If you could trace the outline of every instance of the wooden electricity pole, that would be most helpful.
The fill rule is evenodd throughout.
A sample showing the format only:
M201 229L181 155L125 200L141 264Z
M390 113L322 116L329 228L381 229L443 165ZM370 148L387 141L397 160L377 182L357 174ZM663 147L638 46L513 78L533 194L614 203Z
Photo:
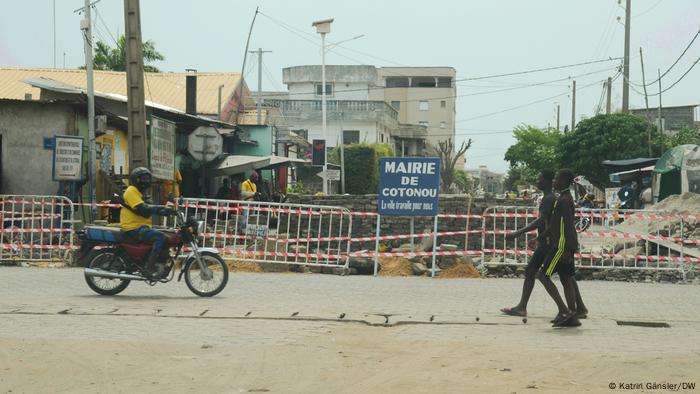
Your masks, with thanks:
M139 0L124 0L126 49L127 97L128 134L129 146L129 172L138 166L148 167L148 158L146 148L146 113L145 108L144 83L143 52L140 19L140 9Z

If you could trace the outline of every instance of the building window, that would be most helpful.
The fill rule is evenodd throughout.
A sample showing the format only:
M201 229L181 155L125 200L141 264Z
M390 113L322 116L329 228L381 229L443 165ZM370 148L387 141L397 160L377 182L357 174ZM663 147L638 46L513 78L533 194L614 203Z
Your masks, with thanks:
M445 129L446 127L446 123L445 121L441 121L440 123L440 127L441 129Z
M398 111L400 110L400 106L401 102L399 101L391 101L391 106Z
M381 141L383 144L384 140L384 135L382 132L381 137Z
M358 130L344 130L343 133L343 143L347 145L348 144L355 144L359 143L360 137L360 131Z
M446 108L446 100L441 100L440 106L442 107L440 108Z
M419 125L426 126L426 128L429 124L429 122L427 121L419 121Z
M385 80L385 86L388 88L404 88L409 87L409 78L405 77L387 77Z
M332 96L333 94L333 85L327 83L326 86L326 95L328 96ZM321 96L323 95L322 88L322 83L321 85L320 83L315 85L316 93L317 96Z
M421 100L419 103L419 110L422 111L428 111L429 109L429 102L426 100Z

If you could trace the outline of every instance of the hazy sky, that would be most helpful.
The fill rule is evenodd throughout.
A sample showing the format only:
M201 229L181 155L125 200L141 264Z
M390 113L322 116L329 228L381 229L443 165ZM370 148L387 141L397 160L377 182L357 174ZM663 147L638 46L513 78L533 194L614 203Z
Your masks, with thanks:
M311 26L312 21L329 17L336 18L327 41L337 42L363 34L363 38L346 42L327 55L327 64L369 64L377 66L452 66L460 79L564 65L623 56L624 27L616 18L624 18L624 10L616 0L520 0L404 1L212 0L185 1L173 0L141 0L143 38L154 41L167 60L155 64L164 71L182 71L188 67L203 71L240 71L247 34L256 6L261 10L254 27L250 48L272 50L264 56L263 90L286 90L282 83L282 67L320 63L320 39ZM499 172L508 169L502 155L514 141L509 130L521 123L543 126L556 125L556 104L561 104L561 125L569 124L571 119L570 76L577 80L577 118L594 115L601 96L603 79L616 74L616 61L558 70L507 77L458 82L457 117L458 141L471 137L475 142L467 154L467 167L474 168L482 163ZM632 0L631 81L641 83L639 48L643 47L647 82L655 80L658 68L663 72L673 63L700 28L700 0ZM54 63L53 38L53 0L2 1L0 17L0 67L52 67ZM78 13L72 12L84 4L82 0L56 0L56 65L62 68L65 51L65 67L74 68L84 63ZM101 0L97 5L95 38L109 42L124 31L123 0ZM663 95L663 105L700 104L700 68L699 64L679 84ZM700 56L700 37L661 83L668 85L676 81ZM621 107L621 76L613 85L613 108ZM248 62L247 80L252 89L257 87L256 64ZM643 96L631 90L631 107L644 107ZM649 105L657 107L659 98L655 95ZM659 90L657 86L651 86L649 94Z

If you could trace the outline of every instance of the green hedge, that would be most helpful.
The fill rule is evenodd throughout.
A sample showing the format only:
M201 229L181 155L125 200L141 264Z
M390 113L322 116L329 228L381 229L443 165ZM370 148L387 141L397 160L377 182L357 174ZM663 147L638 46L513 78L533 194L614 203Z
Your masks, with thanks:
M391 157L395 156L393 149L389 145L381 144L353 144L344 146L345 166L345 187L346 193L353 194L370 194L377 193L378 188L379 166L379 159L383 157ZM329 162L339 164L340 160L339 148L334 148L329 157Z

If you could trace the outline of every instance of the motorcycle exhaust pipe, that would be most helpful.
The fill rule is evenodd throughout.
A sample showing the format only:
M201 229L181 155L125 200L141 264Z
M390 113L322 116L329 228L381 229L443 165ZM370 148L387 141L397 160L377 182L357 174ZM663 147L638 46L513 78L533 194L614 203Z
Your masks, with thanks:
M110 271L99 269L85 268L84 272L86 276L95 277L101 277L113 279L134 280L138 280L143 281L147 279L142 276L122 273L118 273Z

